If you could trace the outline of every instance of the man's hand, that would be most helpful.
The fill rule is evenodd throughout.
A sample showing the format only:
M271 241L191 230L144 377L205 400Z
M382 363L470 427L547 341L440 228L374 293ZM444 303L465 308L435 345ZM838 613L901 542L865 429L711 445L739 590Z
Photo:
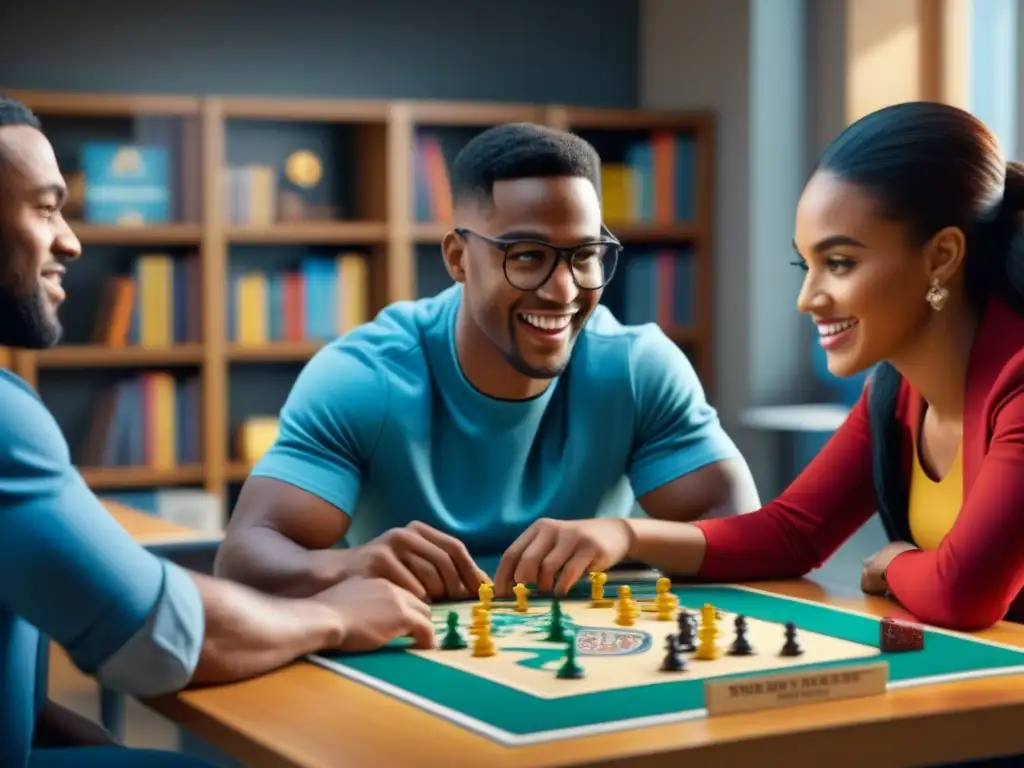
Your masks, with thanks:
M535 583L540 591L563 595L588 572L604 570L623 560L629 552L633 539L632 532L626 520L613 518L597 518L579 521L562 521L551 519L540 519L532 525L511 545L502 558L495 576L495 593L506 597L515 583Z
M411 636L418 648L426 649L434 647L435 636L430 607L407 591L384 579L355 579L346 580L316 595L313 599L325 604L335 610L341 618L342 631L340 641L334 645L341 651L365 651L377 649L394 639Z
M863 592L874 595L885 596L888 591L884 576L886 570L893 559L904 552L916 549L915 545L905 542L894 542L885 546L874 555L864 560L862 569L861 588Z
M491 580L477 565L462 542L419 521L415 521L404 527L392 529L366 544L345 552L346 562L343 577L381 578L386 579L405 589L421 600L442 598L463 599L476 596L481 584Z

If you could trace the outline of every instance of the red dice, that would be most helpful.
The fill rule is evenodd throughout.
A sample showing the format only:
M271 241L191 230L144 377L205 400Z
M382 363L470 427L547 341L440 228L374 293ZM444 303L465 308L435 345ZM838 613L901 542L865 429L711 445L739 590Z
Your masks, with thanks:
M924 632L922 627L911 622L887 616L880 621L880 647L882 651L893 652L922 650L924 646Z

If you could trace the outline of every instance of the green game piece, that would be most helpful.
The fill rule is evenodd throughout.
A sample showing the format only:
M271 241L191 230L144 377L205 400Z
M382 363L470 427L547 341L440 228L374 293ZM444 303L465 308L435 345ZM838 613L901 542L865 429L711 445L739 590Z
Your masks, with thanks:
M551 607L551 619L548 634L545 640L553 642L564 642L566 639L566 635L562 621L562 613L559 600L553 600Z
M584 675L583 670L576 661L576 650L575 633L569 632L566 636L566 645L564 662L557 672L557 677L561 679L581 679Z
M462 636L458 628L458 614L454 611L450 611L447 616L447 630L442 640L441 647L442 650L457 650L467 648L467 642Z

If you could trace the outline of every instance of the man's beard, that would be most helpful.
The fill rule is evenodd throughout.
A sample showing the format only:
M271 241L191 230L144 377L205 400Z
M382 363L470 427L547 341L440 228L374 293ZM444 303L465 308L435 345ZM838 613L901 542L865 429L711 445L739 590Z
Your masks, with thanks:
M572 336L568 343L569 347L564 357L553 365L543 367L530 365L523 356L518 346L514 319L510 319L509 326L509 336L512 346L508 349L501 349L502 355L506 361L519 373L531 379L538 380L554 379L562 375L568 366L578 330L574 327L572 331Z
M568 354L561 360L553 366L539 367L530 365L519 352L517 347L514 351L509 352L502 350L503 357L517 372L535 380L553 379L562 375L567 367L570 359Z
M58 343L62 336L63 330L59 322L47 314L46 300L43 286L36 282L35 289L26 293L18 292L5 285L0 284L0 346L28 349L47 349Z

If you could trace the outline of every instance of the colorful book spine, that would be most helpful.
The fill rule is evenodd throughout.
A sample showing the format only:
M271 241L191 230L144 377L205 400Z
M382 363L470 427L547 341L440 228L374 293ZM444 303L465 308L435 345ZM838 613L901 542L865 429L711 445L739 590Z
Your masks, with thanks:
M429 134L416 137L413 150L413 162L414 182L413 197L414 209L413 214L416 221L425 222L452 222L453 208L447 165L439 138Z
M656 323L665 329L689 326L694 322L692 298L694 292L691 255L688 251L676 249L660 249L648 252L631 253L620 267L623 273L615 278L624 280L622 307L616 312L623 323L630 324Z
M626 224L649 223L667 225L693 221L695 214L695 151L696 145L693 136L662 131L653 133L649 139L631 144L626 150L623 162L606 162L602 164L602 196L605 219L610 224Z
M80 465L91 467L146 467L157 470L169 470L201 461L200 406L200 378L195 374L179 379L164 371L147 371L119 381L113 388L103 393L93 411L92 423L78 459Z
M329 341L370 320L368 264L364 255L357 253L342 253L335 257L310 257L301 259L296 270L272 271L245 269L232 271L226 304L228 338L234 343L248 347L257 347L276 342Z
M130 274L113 276L107 280L93 332L93 342L116 348L131 346L157 348L186 343L196 343L202 340L202 320L201 272L198 254L192 253L181 257L159 254L143 254L136 259Z

